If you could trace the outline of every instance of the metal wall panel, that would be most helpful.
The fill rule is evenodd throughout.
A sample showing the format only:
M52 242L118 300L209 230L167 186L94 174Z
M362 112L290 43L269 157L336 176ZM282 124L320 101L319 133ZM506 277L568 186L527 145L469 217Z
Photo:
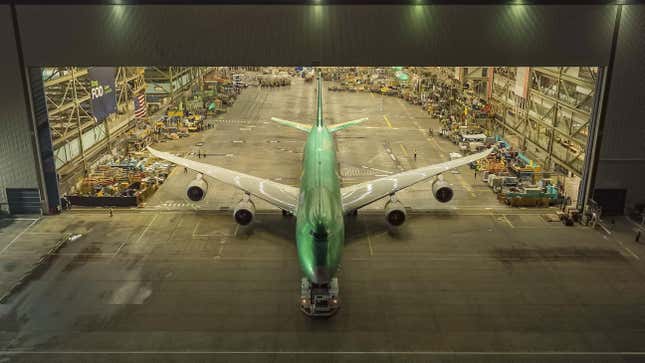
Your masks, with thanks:
M28 80L31 97L30 103L33 110L32 115L36 131L40 164L42 169L41 173L44 191L42 192L48 213L54 213L58 208L60 204L60 198L58 188L58 175L55 163L55 157L53 147L44 85L41 68L30 68Z
M370 5L225 5L221 6L191 5L19 5L16 10L24 45L25 63L30 66L90 65L306 65L315 62L326 65L602 65L607 64L616 6L594 5L579 6L569 5Z
M9 212L12 214L41 214L41 201L39 189L33 188L7 188L6 191L8 202Z
M617 42L612 79L608 89L605 123L601 139L601 149L598 164L595 187L599 189L627 189L626 204L628 208L638 203L645 203L645 5L623 6Z
M0 5L0 78L1 82L0 89L0 203L6 203L5 188L37 188L38 184L32 139L27 114L18 58L12 24L10 7L6 5Z

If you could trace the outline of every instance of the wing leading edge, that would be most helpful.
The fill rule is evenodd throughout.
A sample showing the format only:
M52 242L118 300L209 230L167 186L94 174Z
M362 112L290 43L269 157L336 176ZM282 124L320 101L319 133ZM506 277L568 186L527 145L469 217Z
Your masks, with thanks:
M224 183L230 185L282 209L290 212L295 213L297 205L299 192L298 188L249 175L242 173L211 165L180 157L148 147L148 150L156 157L167 160L178 165L183 166Z
M293 128L304 132L309 133L311 129L311 126L296 122L282 119L274 117L271 117L271 120L279 124Z
M341 189L341 195L344 212L348 212L362 207L382 198L420 182L447 171L480 159L485 157L495 149L491 148L484 151L461 158L408 171L362 183L346 187Z
M366 118L362 118L332 125L328 126L328 128L330 132L334 132L359 124L368 120L367 116Z

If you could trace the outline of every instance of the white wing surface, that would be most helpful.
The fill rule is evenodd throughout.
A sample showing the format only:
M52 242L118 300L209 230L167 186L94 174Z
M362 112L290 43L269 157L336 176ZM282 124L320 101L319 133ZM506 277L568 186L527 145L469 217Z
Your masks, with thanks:
M493 147L484 151L461 158L408 171L362 183L342 188L341 189L341 195L344 212L347 212L355 210L408 187L442 173L485 157L493 151Z
M242 173L180 157L148 147L148 149L154 156L185 167L229 185L237 188L284 210L295 213L298 201L299 189L288 185L277 183L267 179L260 178Z

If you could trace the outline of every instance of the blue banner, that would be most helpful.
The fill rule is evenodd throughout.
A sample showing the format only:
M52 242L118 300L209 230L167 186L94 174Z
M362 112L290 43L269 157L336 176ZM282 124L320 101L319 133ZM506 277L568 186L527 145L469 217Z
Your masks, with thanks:
M90 67L88 70L88 75L91 85L90 87L92 112L97 121L101 121L107 118L111 114L117 111L115 85L116 71L116 67Z

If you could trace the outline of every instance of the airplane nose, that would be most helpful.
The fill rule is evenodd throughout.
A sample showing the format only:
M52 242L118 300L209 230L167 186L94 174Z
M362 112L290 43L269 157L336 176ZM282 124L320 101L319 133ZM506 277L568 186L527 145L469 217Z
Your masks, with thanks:
M328 268L324 266L316 266L314 270L314 277L315 281L314 282L318 284L328 283L331 279L331 274L329 268Z

